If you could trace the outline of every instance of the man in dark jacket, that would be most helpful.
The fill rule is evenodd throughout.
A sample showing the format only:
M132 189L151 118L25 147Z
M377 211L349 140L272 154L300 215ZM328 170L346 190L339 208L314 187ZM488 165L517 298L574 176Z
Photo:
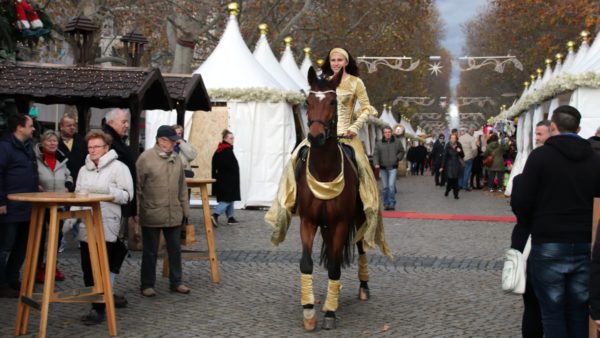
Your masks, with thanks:
M103 126L103 131L109 134L112 138L112 142L111 149L114 149L118 156L118 160L125 164L128 168L133 179L134 191L137 187L136 178L136 164L135 157L126 143L129 124L130 115L128 111L117 108L109 111L105 116L105 123ZM120 237L125 237L129 218L132 217L137 220L137 197L135 194L133 198L129 203L121 206L121 222ZM115 293L115 307L125 307L128 303L124 296ZM121 262L110 262L120 268L125 257L123 254Z
M34 132L33 121L31 117L17 113L8 117L8 128L13 133L0 140L0 297L18 297L19 281L20 270L25 257L31 209L31 203L10 201L7 194L33 192L38 191L38 173L31 140Z
M134 190L136 187L136 173L135 156L131 152L126 142L127 138L127 133L129 129L129 112L125 110L117 108L108 112L105 117L105 123L103 127L104 132L108 133L113 139L111 149L114 149L118 156L118 160L124 163L128 167L134 181ZM130 217L137 216L137 200L135 196L132 201L122 207L122 219L126 220Z
M418 175L418 174L423 175L424 173L425 161L427 157L428 152L422 141L419 141L418 144L415 149L415 155L416 167L415 174Z
M392 130L389 126L388 127L383 128L383 139L379 142L376 143L373 156L373 163L375 167L380 169L380 175L383 187L382 191L385 210L394 210L396 202L395 196L396 192L396 181L398 162L402 160L404 156L404 148L401 142L393 136Z
M77 180L77 176L81 167L85 164L85 159L88 153L87 149L87 145L83 137L76 132L77 128L77 124L74 118L69 115L64 115L60 121L60 132L59 149L66 157L68 159L67 166L73 178L73 188L69 191L73 191Z
M530 220L532 248L528 261L528 272L540 305L546 337L586 337L588 333L588 285L590 278L590 251L592 214L594 197L600 196L600 157L592 149L589 142L576 134L579 130L581 116L577 109L570 106L560 106L553 113L551 125L552 135L543 146L533 150L526 162L519 185L519 189L513 192L511 204L516 213L522 215Z
M443 163L442 162L444 154L445 144L445 138L444 134L439 134L438 138L435 142L432 149L431 156L433 163L433 170L434 178L436 186L445 186L445 175L440 173L440 169Z

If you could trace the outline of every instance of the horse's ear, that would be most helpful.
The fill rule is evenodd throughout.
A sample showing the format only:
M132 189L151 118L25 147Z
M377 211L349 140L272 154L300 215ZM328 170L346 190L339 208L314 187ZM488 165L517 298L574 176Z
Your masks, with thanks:
M312 66L311 66L308 71L308 82L311 88L312 87L317 85L318 79L316 72Z
M337 88L341 81L342 80L343 72L341 69L336 75L331 78L330 83L335 87L333 88Z

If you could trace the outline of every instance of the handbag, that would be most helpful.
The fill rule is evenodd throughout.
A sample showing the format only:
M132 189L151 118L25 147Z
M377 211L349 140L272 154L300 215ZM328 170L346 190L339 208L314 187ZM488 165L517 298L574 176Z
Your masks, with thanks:
M505 293L510 293L520 295L524 294L526 283L526 265L530 250L531 250L531 235L528 239L522 254L519 250L513 249L507 249L505 253L503 270L502 271L502 288Z
M483 165L486 167L491 167L493 163L494 158L493 155L488 155L483 161Z

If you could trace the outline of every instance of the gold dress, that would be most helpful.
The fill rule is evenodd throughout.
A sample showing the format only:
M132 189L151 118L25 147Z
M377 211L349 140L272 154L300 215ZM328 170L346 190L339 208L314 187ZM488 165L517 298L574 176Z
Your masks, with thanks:
M357 135L351 139L340 139L340 142L350 145L355 151L359 177L359 192L366 218L365 223L360 226L355 237L355 242L362 240L365 250L378 246L384 255L391 257L391 253L385 238L381 210L379 189L362 144ZM370 105L364 84L361 79L355 76L349 75L344 78L336 89L338 108L337 135L343 135L349 130L357 134L367 119L369 115L377 117L377 111ZM291 159L284 170L277 195L271 207L265 216L265 221L274 227L270 242L276 245L284 241L291 219L291 211L296 201L296 184L294 170L299 149L304 145L311 146L306 139L293 151ZM360 107L355 116L354 108L358 99Z

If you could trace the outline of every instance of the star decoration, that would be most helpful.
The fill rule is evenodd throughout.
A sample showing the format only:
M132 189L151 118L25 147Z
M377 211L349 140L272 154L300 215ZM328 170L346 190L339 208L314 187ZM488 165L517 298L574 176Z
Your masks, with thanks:
M443 66L439 63L441 62L434 62L436 63L429 64L428 71L430 71L432 76L433 75L438 76L442 71Z

